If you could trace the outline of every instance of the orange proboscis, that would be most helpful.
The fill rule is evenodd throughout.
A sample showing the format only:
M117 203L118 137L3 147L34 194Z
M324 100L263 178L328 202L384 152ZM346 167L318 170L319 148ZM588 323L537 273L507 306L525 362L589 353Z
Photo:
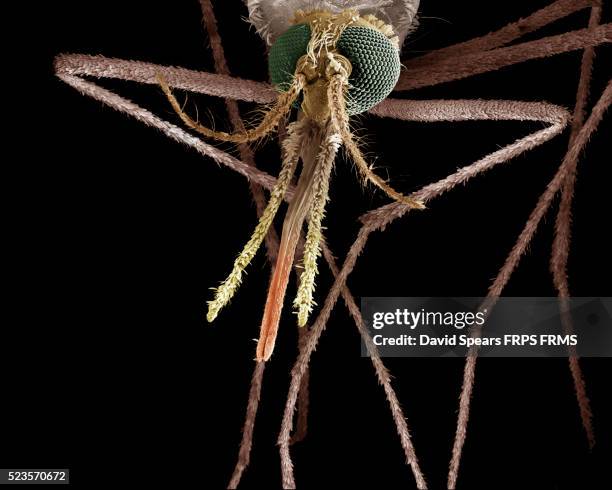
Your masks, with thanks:
M271 280L260 330L260 335L256 352L256 361L268 361L273 351L276 339L288 283L302 226L311 206L314 188L314 179L317 164L316 151L320 145L320 134L315 134L304 139L302 155L303 168L295 192L294 196L289 205L283 225L281 241L274 271Z

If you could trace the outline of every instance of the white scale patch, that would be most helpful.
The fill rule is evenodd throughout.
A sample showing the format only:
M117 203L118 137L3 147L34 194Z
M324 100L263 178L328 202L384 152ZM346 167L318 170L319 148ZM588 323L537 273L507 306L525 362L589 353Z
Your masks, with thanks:
M372 14L386 23L392 26L399 39L401 45L408 33L416 27L416 14L420 0L244 0L249 10L249 20L257 31L268 44L272 44L277 37L288 29L291 24L291 20L297 10L305 10L323 9L338 12L347 9L354 9L362 15Z

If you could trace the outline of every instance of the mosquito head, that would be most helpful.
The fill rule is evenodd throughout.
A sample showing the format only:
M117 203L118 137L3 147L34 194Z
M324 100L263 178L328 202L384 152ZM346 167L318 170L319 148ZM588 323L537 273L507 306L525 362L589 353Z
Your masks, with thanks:
M272 82L282 90L289 86L295 74L302 73L308 82L304 89L301 107L308 116L317 121L324 122L330 116L327 104L327 86L332 76L339 74L348 78L348 89L346 95L347 113L353 115L366 111L386 98L393 89L399 77L400 67L398 40L392 28L372 15L360 16L356 11L346 10L340 13L324 11L297 12L292 26L276 39L269 52L269 66Z

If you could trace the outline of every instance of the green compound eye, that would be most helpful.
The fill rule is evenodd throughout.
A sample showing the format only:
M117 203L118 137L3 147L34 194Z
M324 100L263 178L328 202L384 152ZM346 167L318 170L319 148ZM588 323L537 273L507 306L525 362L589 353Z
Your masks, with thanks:
M352 65L352 72L349 78L349 90L347 96L347 110L350 115L358 114L366 111L385 99L391 92L395 86L400 75L401 64L398 50L384 34L372 28L356 26L346 28L340 37L336 46L340 54L348 58Z
M309 42L311 38L311 27L307 24L299 24L291 27L281 35L277 39L270 49L268 62L271 80L273 84L283 90L287 90L290 85L295 73L297 63L300 57L306 54Z
M360 26L352 26L346 28L339 38L336 46L340 54L348 58L352 65L352 72L349 79L349 88L347 96L347 111L351 116L368 110L386 98L393 89L399 77L401 67L398 50L386 36L376 29ZM272 83L284 89L290 85L299 58L306 53L310 39L310 25L300 24L291 27L279 37L269 51L269 66Z

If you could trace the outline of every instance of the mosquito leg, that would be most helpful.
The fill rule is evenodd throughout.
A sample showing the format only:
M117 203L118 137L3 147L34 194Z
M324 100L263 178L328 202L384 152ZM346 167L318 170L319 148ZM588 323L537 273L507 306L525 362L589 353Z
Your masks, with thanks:
M386 117L400 120L422 122L426 123L443 121L448 122L504 120L505 121L537 121L547 123L550 129L554 129L555 135L565 128L570 118L569 113L562 107L547 102L530 102L506 100L462 99L439 99L431 100L387 99L368 111L370 114L380 117Z
M496 100L427 100L421 101L388 99L369 111L375 115L410 121L429 122L448 121L505 120L530 121L539 121L549 124L549 126L528 135L484 157L471 165L465 167L437 182L428 185L411 195L416 199L425 202L432 197L447 191L475 176L538 146L558 135L566 126L570 117L566 110L552 104L540 102L527 102ZM364 223L379 229L406 213L409 209L406 205L399 203L391 203L364 214L360 219Z
M555 196L562 186L591 135L596 129L604 114L612 102L612 81L610 81L586 122L576 137L557 172L538 201L518 239L507 257L505 262L489 289L488 298L499 297L530 242L538 225L548 210ZM462 450L465 440L469 415L471 394L473 389L477 356L471 356L467 358L464 370L463 384L460 399L457 427L448 477L448 489L455 489Z
M180 128L162 119L131 101L93 83L73 75L57 74L60 79L80 92L93 98L121 112L125 113L146 125L159 130L171 139L192 147L202 155L212 158L218 163L224 165L266 188L271 189L276 185L276 179L265 172L244 163L225 152L205 143L198 138L189 134ZM293 189L289 188L287 194L287 199L292 195Z
M567 272L567 265L571 239L571 210L575 186L577 159L570 168L567 177L562 186L560 204L556 220L550 266L554 281L559 297L562 301L570 296ZM570 149L583 125L586 117L586 109L594 57L594 48L585 48L582 58L581 70L574 111L570 139ZM569 365L575 389L580 415L590 449L594 446L595 438L592 422L592 413L584 379L580 365L579 356L569 355ZM599 24L602 10L600 5L595 5L591 10L589 27L594 28ZM561 315L565 331L573 331L571 317L567 310L562 307Z
M352 294L346 285L341 288L341 294L363 340L371 360L380 384L384 389L405 456L407 464L411 466L418 488L426 488L426 481L420 468L414 447L412 443L406 418L391 383L391 376L384 364L379 354L376 346L373 342L365 324L359 308ZM337 277L340 271L329 248L323 242L322 247L324 256L334 276Z
M320 336L325 327L330 314L341 290L344 286L346 278L354 266L358 253L362 250L370 231L364 226L359 233L357 239L348 254L343 267L336 279L315 322L312 327L309 335L299 353L291 374L291 380L280 431L278 442L280 449L281 459L282 487L286 489L295 488L295 483L289 446L291 432L293 424L294 411L302 379L307 369L312 354Z
M577 50L612 42L612 23L599 25L596 29L584 29L565 33L515 45L482 52L469 53L465 55L445 59L439 63L411 68L407 62L407 69L403 71L394 91L404 91L443 83L497 70L507 66L533 59L542 58L570 51Z
M256 362L252 377L243 431L243 435L239 451L238 460L231 478L228 488L233 489L237 488L244 470L249 464L253 437L253 433L256 416L261 393L262 381L265 368L265 362Z
M411 68L418 66L430 65L451 57L471 53L490 50L507 44L527 34L535 31L573 13L586 8L596 3L600 3L600 0L558 0L526 17L505 26L491 33L449 46L403 62Z
M309 370L307 369L302 379L298 394L297 403L297 420L295 430L290 439L290 444L292 445L302 441L305 437L307 433L309 405ZM310 330L308 326L305 326L298 329L298 348L301 348L310 334Z
M265 83L242 79L226 75L202 72L181 68L161 66L151 63L96 56L77 54L60 54L54 60L56 75L88 76L98 78L106 78L137 82L152 85L158 85L159 74L167 81L168 85L174 88L219 97L229 97L233 99L264 104L272 103L277 99L278 93L271 85Z

